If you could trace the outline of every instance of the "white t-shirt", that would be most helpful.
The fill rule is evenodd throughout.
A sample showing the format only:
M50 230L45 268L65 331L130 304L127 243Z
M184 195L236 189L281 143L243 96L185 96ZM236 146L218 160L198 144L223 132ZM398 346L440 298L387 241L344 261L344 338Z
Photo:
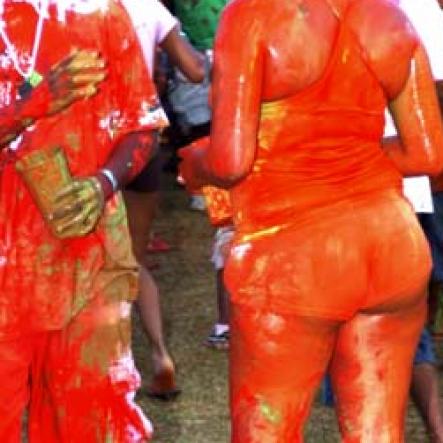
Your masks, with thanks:
M443 12L436 0L398 0L399 7L403 10L415 28L423 43L427 51L433 75L435 80L443 80ZM413 205L416 212L428 213L433 211L432 197L430 183L428 177L415 177L404 179L404 193L409 199ZM396 135L396 130L391 115L386 111L385 136L392 136Z
M177 20L159 0L121 0L130 17L138 38L140 42L147 67L152 77L153 65L156 45L160 44L178 23Z

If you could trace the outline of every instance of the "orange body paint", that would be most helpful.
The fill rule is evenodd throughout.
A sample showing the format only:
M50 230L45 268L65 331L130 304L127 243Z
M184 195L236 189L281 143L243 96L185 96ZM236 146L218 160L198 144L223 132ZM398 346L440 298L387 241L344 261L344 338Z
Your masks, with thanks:
M401 195L401 175L436 174L441 170L443 134L433 82L421 45L408 21L392 3L370 0L307 0L301 1L233 0L224 11L216 41L213 83L213 122L210 145L204 149L190 148L181 153L184 160L181 172L189 188L215 185L229 189L236 232L225 272L226 284L232 300L232 349L230 362L232 437L234 443L302 442L303 428L314 394L326 368L331 365L341 431L345 442L383 443L403 442L403 422L413 356L425 315L425 291L431 263L427 244L410 206ZM389 104L402 138L382 148L383 112ZM241 45L233 29L241 29Z
M132 253L123 202L119 192L108 200L101 218L93 232L83 237L61 240L52 235L27 188L15 169L14 161L25 154L58 146L63 149L72 177L83 177L96 174L113 153L122 138L130 133L158 128L164 124L152 110L158 106L155 88L147 73L130 21L122 7L116 1L90 1L84 2L51 2L44 24L36 68L43 75L56 63L76 49L97 50L108 63L108 78L99 86L99 93L87 100L78 101L61 113L39 120L0 153L0 310L0 442L19 443L23 411L29 402L29 441L47 443L143 442L150 438L151 427L132 399L140 380L132 362L130 346L130 304L137 292L138 269ZM38 13L30 2L5 1L3 16L8 34L21 60L29 58ZM17 110L17 88L23 82L2 48L0 71L0 121L3 128L17 129L13 110ZM150 148L151 136L142 137L129 156L134 172L142 166L140 153ZM0 132L0 140L8 132ZM121 170L129 170L125 163ZM38 109L30 113L38 115Z

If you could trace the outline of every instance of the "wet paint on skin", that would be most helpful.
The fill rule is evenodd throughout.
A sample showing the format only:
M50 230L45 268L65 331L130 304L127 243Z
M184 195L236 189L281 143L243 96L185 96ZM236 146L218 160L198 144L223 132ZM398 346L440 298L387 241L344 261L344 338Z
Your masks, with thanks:
M53 93L45 81L36 87L24 101L17 96L17 89L22 81L0 46L0 143L4 147L0 151L0 358L0 378L9 380L10 366L17 360L35 367L29 428L30 440L50 442L69 441L73 435L85 443L112 441L138 442L149 439L152 429L132 398L141 382L130 355L130 321L124 308L137 294L138 269L132 251L122 198L118 192L109 199L90 233L67 239L60 239L54 236L33 198L29 188L15 168L15 163L31 153L46 152L59 145L66 156L71 177L78 179L94 176L108 160L125 137L137 131L151 131L167 124L164 115L159 110L155 88L146 71L136 37L131 31L129 19L120 5L112 0L88 1L75 3L83 11L75 11L65 2L51 4L44 28L36 69L44 75L61 60L75 50L98 51L104 59L114 61L108 67L108 76L94 96L77 102L57 115L47 116ZM21 58L28 58L37 16L34 7L27 2L6 2L5 15L9 35ZM28 379L19 387L0 384L0 397L11 399L7 406L0 401L0 415L7 418L0 421L0 440L7 441L15 435L6 424L10 423L20 430L21 410L29 400ZM141 168L141 155L146 153L149 136L137 149L137 154L127 156L119 167L126 172L129 160ZM103 125L103 116L117 116L108 120ZM78 197L69 195L70 204Z
M403 440L403 413L407 401L412 357L423 322L426 286L431 264L428 245L410 207L401 194L402 175L435 174L442 170L442 129L432 77L418 38L403 14L389 2L362 0L317 0L295 1L233 0L223 14L216 39L212 91L213 118L210 143L193 145L181 151L180 173L190 190L212 186L228 189L236 233L224 272L232 308L230 368L232 443L303 441L303 428L314 395L328 364L332 361L343 441L373 443ZM382 146L385 106L389 105L401 137ZM265 320L270 313L282 317L283 332L271 331ZM231 29L242 29L242 45ZM355 341L355 337L369 337L365 342ZM276 410L281 420L272 422ZM377 353L382 345L386 353Z

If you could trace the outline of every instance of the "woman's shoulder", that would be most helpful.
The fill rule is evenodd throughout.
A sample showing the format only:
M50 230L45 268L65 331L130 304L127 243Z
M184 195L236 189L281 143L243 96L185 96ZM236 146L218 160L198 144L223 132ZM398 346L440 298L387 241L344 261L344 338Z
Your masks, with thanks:
M358 38L363 49L366 53L367 59L373 71L383 86L388 97L396 95L403 86L409 74L410 63L416 49L420 44L420 40L412 24L396 2L391 0L355 0L349 13L349 24Z
M399 46L405 48L409 47L412 48L416 46L419 39L413 26L406 15L400 8L397 1L393 0L354 0L350 7L349 16L349 21L352 27L358 35L365 47L370 51L390 51Z
M221 16L233 20L256 20L261 21L260 18L264 18L268 13L268 18L272 11L278 10L281 6L275 6L274 2L267 0L229 0L227 3L222 12Z

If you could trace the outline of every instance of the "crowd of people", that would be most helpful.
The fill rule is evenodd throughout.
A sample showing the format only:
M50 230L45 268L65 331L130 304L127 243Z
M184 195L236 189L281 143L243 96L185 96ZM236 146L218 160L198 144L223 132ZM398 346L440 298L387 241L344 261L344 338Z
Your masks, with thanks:
M303 428L320 384L336 410L343 442L403 443L405 412L410 391L424 420L432 443L443 443L443 423L433 338L442 333L443 309L443 133L441 107L443 92L443 12L437 0L168 0L0 0L0 442L17 443L23 436L23 416L27 414L27 440L32 443L131 443L151 440L152 424L133 398L141 382L131 353L131 307L134 302L151 345L153 375L147 394L171 402L180 394L174 361L164 339L159 291L146 260L146 252L170 248L151 233L157 210L162 170L172 172L189 193L191 209L206 210L214 230L212 261L216 274L218 317L205 343L216 349L229 349L231 441L237 443L303 442ZM165 166L161 151L167 145L173 154Z

